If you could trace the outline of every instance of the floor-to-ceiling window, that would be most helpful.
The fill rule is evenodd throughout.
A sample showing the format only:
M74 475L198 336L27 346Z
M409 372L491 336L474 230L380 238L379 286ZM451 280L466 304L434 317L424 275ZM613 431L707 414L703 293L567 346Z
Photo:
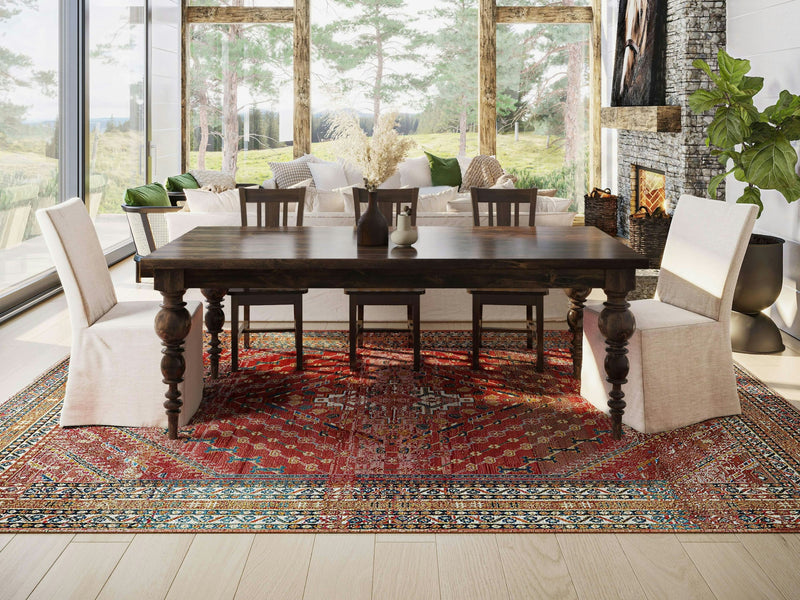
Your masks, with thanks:
M590 154L589 112L590 108L589 68L590 28L589 24L497 24L498 82L497 125L497 157L506 169L519 177L518 185L557 189L556 195L574 199L574 208L582 207L582 197L586 193Z
M147 179L146 104L146 0L87 0L87 61L88 127L87 153L85 169L87 209L94 222L104 248L109 248L129 239L129 229L121 208L126 188L145 184Z
M190 150L186 168L220 170L235 174L238 182L262 183L270 174L268 161L286 161L292 158L293 117L292 24L198 24L189 25L186 88Z
M28 280L53 266L41 239L35 216L37 209L55 204L59 196L59 159L61 151L59 141L59 0L3 0L0 10L0 296L22 285Z
M127 222L120 208L126 188L146 183L148 175L147 138L147 15L150 0L4 0L0 5L0 318L7 318L32 298L40 297L58 285L50 257L37 225L35 211L78 195L84 200L105 252L111 257L122 257L132 248Z
M427 151L444 156L492 154L525 185L557 189L557 194L573 198L578 209L599 150L593 132L599 125L593 115L599 105L596 86L598 32L592 28L595 11L588 0L509 2L504 7L478 0L311 0L310 123L311 151L322 158L333 158L327 140L327 116L342 110L356 112L363 128L370 134L376 115L391 110L399 113L398 129L418 142L410 156ZM292 20L304 15L274 2L268 10L249 0L192 0L187 23L190 52L184 64L186 78L188 166L221 169L235 174L238 181L260 181L270 175L268 160L288 160L309 148L305 139L290 140L292 111L291 44ZM242 89L244 80L255 74L248 61L272 44L258 68L268 70L260 95ZM480 48L478 32L487 25L492 32L490 62ZM483 64L494 72L490 84L478 77ZM257 46L248 41L248 31L270 31L261 35ZM294 125L308 117L294 110ZM238 95L232 94L231 78L239 82ZM295 69L295 90L299 71Z

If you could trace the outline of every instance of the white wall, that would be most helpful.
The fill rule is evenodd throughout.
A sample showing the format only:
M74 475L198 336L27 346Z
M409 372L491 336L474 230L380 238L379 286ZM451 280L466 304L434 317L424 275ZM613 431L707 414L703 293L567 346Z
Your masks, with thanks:
M727 0L727 45L729 54L737 58L750 59L752 68L751 75L765 77L764 88L755 99L759 109L774 103L782 89L786 89L795 94L800 93L800 39L797 28L800 23L800 0ZM779 193L772 191L762 191L764 210L756 226L757 231L779 236L787 240L785 247L784 289L771 314L781 328L800 337L800 292L800 200L789 205ZM727 200L732 203L740 196L743 184L730 177L727 181Z
M181 82L180 41L181 5L180 0L151 0L150 92L150 117L151 139L150 156L152 181L163 183L167 177L181 173Z
M611 83L613 79L613 71L616 39L617 19L619 8L619 0L606 0L602 5L602 17L603 27L601 45L602 69L602 106L610 106L611 90ZM603 128L601 137L602 149L602 179L601 188L611 188L613 194L618 193L617 134L617 129ZM598 184L591 183L592 187Z

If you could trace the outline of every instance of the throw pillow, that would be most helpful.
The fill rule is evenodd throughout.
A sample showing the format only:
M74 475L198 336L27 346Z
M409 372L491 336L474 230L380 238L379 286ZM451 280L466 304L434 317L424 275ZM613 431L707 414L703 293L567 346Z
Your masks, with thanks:
M431 171L427 157L420 157L405 160L398 165L398 170L400 177L400 187L430 187L433 185L431 177Z
M515 189L515 185L513 180L509 179L504 179L496 181L496 183L490 186L491 189Z
M554 188L549 188L545 189L538 189L537 193L537 197L554 197L556 194L557 190Z
M235 180L233 176L227 173L221 171L207 170L190 170L189 174L196 180L200 187L210 185L225 189L230 189L235 188Z
M240 212L239 189L230 189L219 193L207 190L195 189L185 189L186 202L190 212L195 213Z
M343 168L341 164L337 163L319 162L321 163L309 163L308 166L313 178L315 186L318 190L329 191L348 186L348 181Z
M310 162L319 162L319 159L310 154L307 154L294 160L286 162L267 162L270 168L278 188L288 188L308 179L313 180L309 165Z
M166 178L166 190L172 192L179 192L185 189L196 189L200 187L199 183L197 181L189 172L183 174Z
M304 199L304 212L308 213L314 211L314 206L316 194L316 189L312 186L313 180L310 176L309 178L298 182L292 185L288 186L289 189L293 189L302 187L306 188ZM282 185L277 187L283 187Z
M395 189L403 187L416 187L414 186L404 186L401 182L401 176L399 170L398 170L377 187L380 189Z
M163 185L159 183L153 183L145 185L127 189L124 198L125 204L131 206L170 206L169 197Z
M499 178L503 175L503 171L502 167L495 157L486 155L478 155L472 159L464 175L460 191L467 191L472 187L489 187L495 184Z
M353 185L360 186L364 185L363 173L360 168L345 160L337 157L337 162L341 165L345 174L348 185L353 186Z
M427 152L425 152L429 164L432 186L460 186L462 180L460 167L457 158L445 158L439 157Z

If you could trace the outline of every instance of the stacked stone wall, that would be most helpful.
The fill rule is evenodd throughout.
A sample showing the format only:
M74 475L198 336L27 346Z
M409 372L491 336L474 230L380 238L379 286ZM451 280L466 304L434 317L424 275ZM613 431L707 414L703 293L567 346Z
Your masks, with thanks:
M707 197L707 185L711 178L722 171L722 167L710 154L705 144L705 130L712 117L691 113L688 104L688 96L705 82L705 76L691 64L697 58L703 58L715 69L717 51L726 45L726 4L724 0L667 0L666 105L681 105L682 113L681 121L682 129L680 133L657 133L620 130L618 137L618 153L619 233L627 237L631 194L630 165L635 164L648 168L664 171L668 212L673 211L680 195L684 193ZM719 190L721 198L724 193L722 185Z

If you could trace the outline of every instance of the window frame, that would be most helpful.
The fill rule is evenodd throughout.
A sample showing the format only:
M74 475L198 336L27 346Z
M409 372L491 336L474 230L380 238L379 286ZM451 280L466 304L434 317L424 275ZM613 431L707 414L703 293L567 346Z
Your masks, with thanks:
M601 134L600 119L602 66L601 61L601 36L602 16L600 0L592 0L592 6L496 6L496 0L479 0L479 83L478 116L479 153L492 155L496 153L496 105L497 91L496 68L496 42L497 24L525 23L532 24L589 24L591 28L590 39L590 83L591 87L589 129L590 177L596 182L601 180ZM294 101L293 140L294 156L299 157L311 151L310 52L310 0L294 0L294 7L228 7L188 6L188 0L182 0L183 12L181 37L182 43L182 63L181 84L184 107L182 115L182 166L185 171L190 149L188 124L189 108L186 98L186 85L188 52L188 25L199 23L294 23Z

